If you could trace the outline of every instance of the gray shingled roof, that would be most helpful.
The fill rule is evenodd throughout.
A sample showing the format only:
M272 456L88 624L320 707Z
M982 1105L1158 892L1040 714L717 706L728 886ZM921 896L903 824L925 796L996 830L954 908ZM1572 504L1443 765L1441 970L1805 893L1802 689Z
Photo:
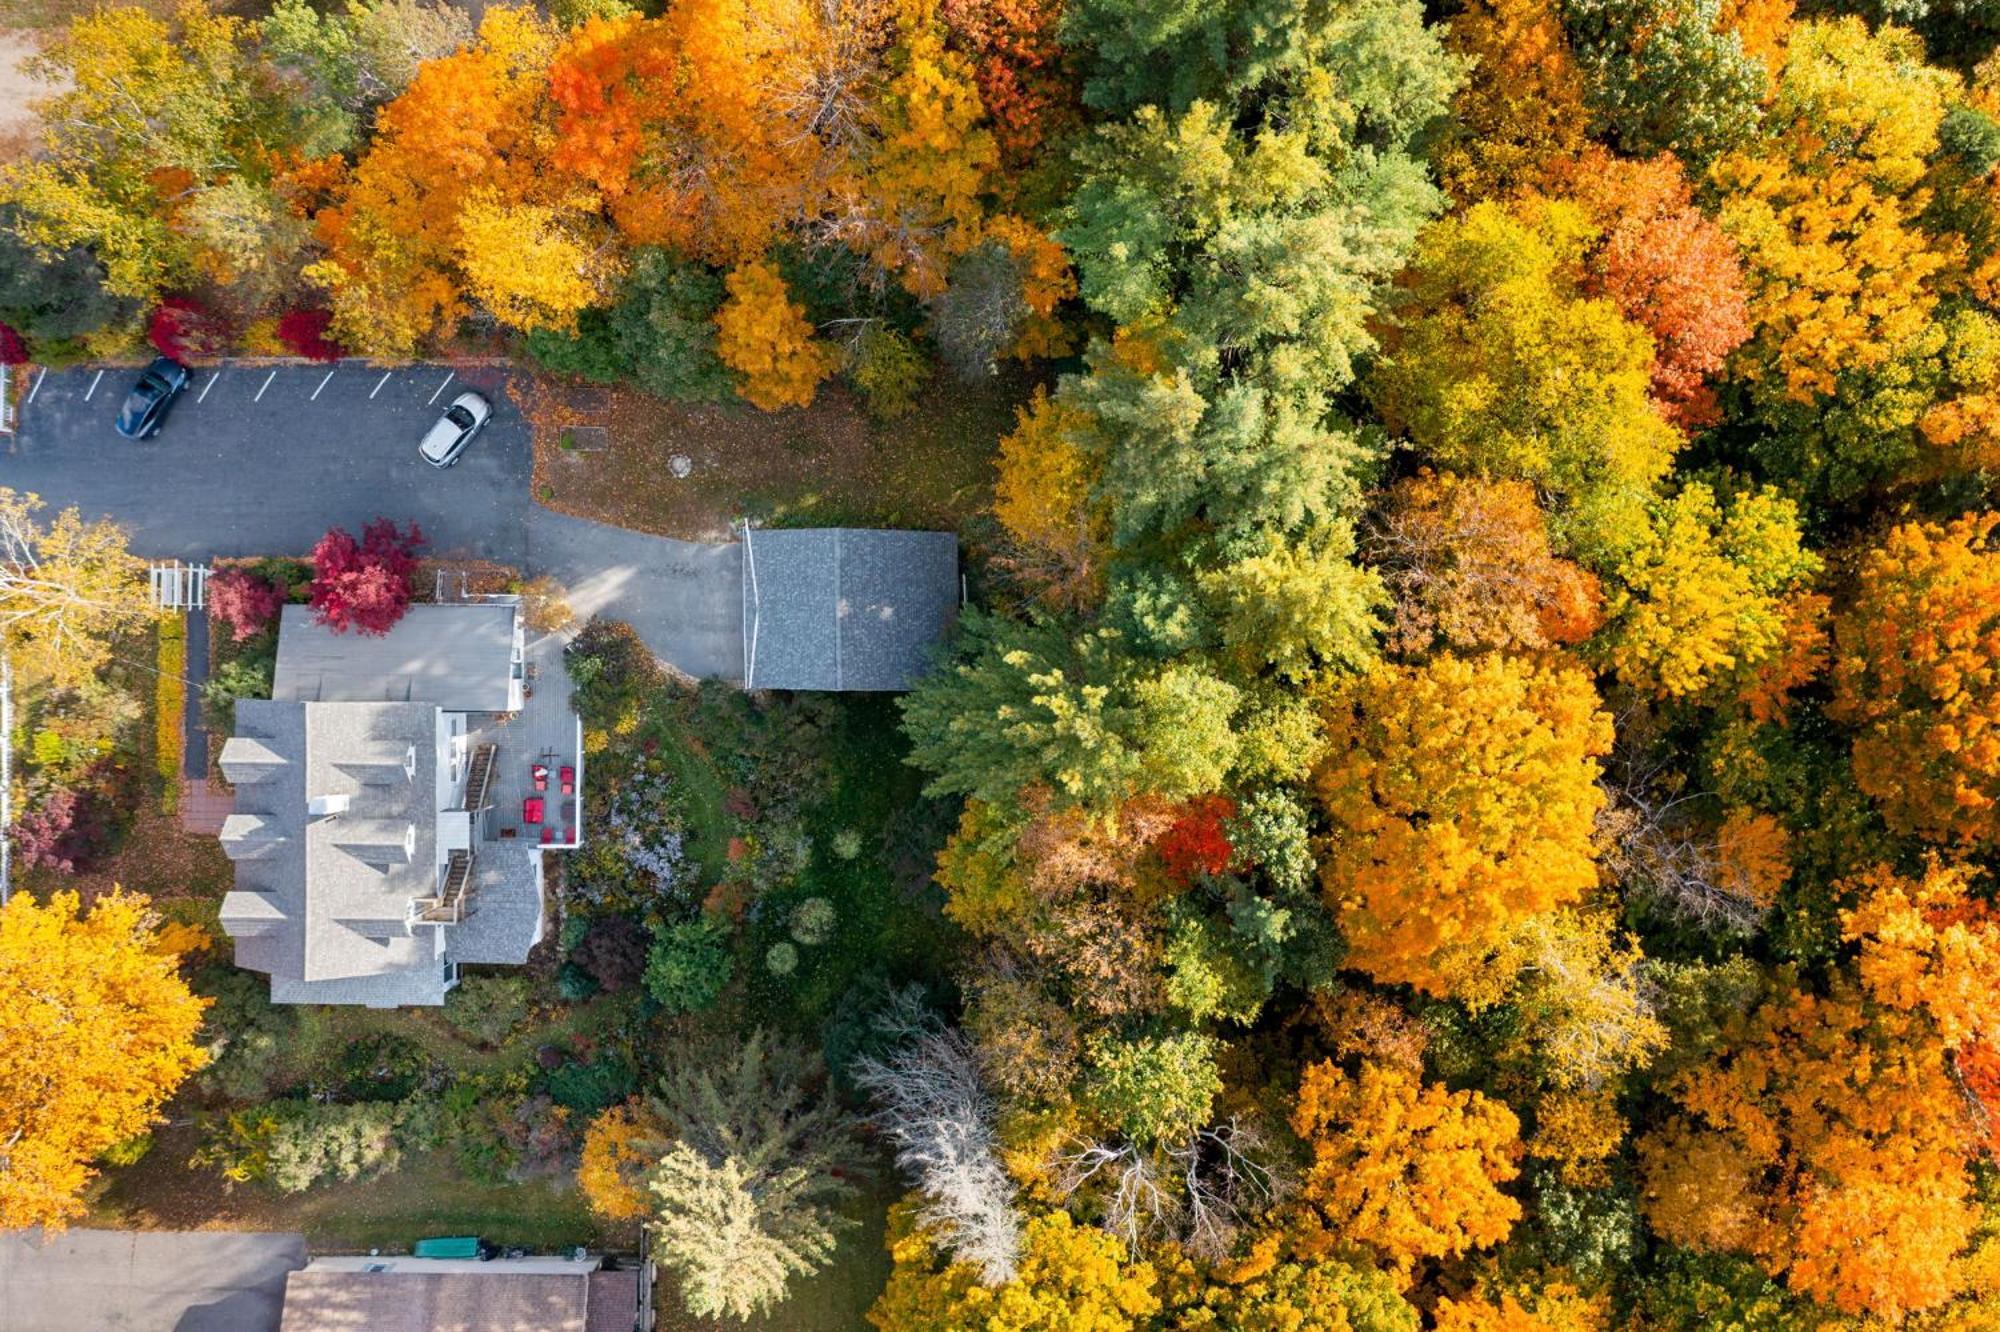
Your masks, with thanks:
M236 891L224 898L223 925L238 939L237 964L271 973L274 1001L387 1004L441 1004L445 983L436 930L406 925L410 900L436 891L437 707L428 703L305 703L241 699L236 710L238 739L254 739L264 777L237 783L235 811L222 832L224 848L236 863ZM411 774L382 772L381 758L388 752L411 755ZM344 803L338 812L314 814L308 802L327 798Z
M274 700L424 702L461 712L500 712L509 711L517 605L510 603L416 604L385 634L338 633L318 623L309 607L288 604L283 610L273 689Z
M747 530L744 599L746 688L845 691L888 691L908 689L930 664L934 647L948 631L960 601L957 538L951 533L849 529Z

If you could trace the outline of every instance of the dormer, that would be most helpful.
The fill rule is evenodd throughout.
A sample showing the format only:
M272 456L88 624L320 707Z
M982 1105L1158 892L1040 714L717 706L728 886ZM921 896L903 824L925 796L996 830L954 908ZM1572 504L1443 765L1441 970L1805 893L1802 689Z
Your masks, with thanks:
M364 863L379 869L408 864L414 859L416 830L413 822L379 819L357 819L341 822L334 836L334 846Z
M274 854L289 841L280 823L268 816L254 813L234 813L225 818L219 837L224 853L233 861L260 859Z
M413 744L389 741L361 743L342 747L339 757L333 760L333 766L365 786L389 786L412 781L416 768L416 750Z
M289 765L289 760L273 749L262 739L246 736L236 736L226 740L221 751L220 766L224 777L233 787L254 784L268 780Z

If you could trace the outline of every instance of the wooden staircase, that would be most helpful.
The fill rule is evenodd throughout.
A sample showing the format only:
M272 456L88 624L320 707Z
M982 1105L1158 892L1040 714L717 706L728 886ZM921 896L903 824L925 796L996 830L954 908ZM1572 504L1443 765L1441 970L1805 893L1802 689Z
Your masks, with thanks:
M473 854L468 850L455 850L450 854L442 887L438 896L419 900L420 919L426 922L456 924L463 920L467 912L472 888Z
M497 760L497 745L484 744L476 747L473 753L467 779L463 809L477 813L486 808L490 802L490 796Z

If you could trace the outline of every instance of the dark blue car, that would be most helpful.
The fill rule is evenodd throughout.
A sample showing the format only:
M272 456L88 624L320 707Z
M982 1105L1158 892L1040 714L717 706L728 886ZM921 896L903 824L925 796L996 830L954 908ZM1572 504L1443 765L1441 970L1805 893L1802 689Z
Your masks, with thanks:
M191 373L187 367L168 357L158 357L148 366L126 398L116 422L117 431L127 439L140 440L150 438L160 431L173 400L189 385Z

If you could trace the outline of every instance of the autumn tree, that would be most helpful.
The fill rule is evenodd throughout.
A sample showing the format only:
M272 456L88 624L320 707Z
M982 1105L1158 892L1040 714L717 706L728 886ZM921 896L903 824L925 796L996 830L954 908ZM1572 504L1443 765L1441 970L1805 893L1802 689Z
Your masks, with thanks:
M1723 1044L1714 1057L1675 1078L1670 1090L1680 1113L1640 1142L1643 1213L1657 1234L1693 1249L1751 1255L1793 1290L1847 1314L1891 1319L1940 1306L1964 1289L1970 1277L1963 1257L1979 1220L1966 1163L1974 1138L1941 1041L1923 1013L1879 1006L1845 980L1823 997L1794 987L1725 1022Z
M487 11L477 43L423 65L407 89L377 112L374 137L329 206L317 212L314 226L326 256L307 267L306 276L326 290L340 342L361 352L408 357L428 340L449 335L469 312L465 222L493 218L471 208L477 200L487 209L525 206L549 174L540 170L542 151L538 106L554 35L530 11L502 7ZM487 293L508 301L522 294L496 282L487 268Z
M1380 666L1339 697L1326 722L1332 751L1312 783L1335 828L1323 866L1324 889L1352 945L1349 964L1384 982L1490 1002L1513 975L1509 958L1497 955L1523 920L1581 899L1597 882L1589 829L1604 798L1597 784L1598 758L1610 746L1611 728L1587 679L1577 671L1494 655L1471 661L1442 655L1421 666Z
M618 263L608 254L609 236L594 233L595 199L587 196L553 205L509 203L490 193L469 198L459 220L459 250L468 292L502 323L528 333L541 329L571 330L582 310L603 303L617 275Z
M84 522L75 508L66 509L46 525L35 516L45 506L39 496L0 487L0 637L23 673L67 688L89 680L107 664L118 636L149 624L157 613L150 600L141 564L127 550L124 530L109 521Z
M1624 151L1637 156L1668 149L1699 168L1755 132L1768 72L1744 47L1741 35L1722 24L1722 0L1561 0L1562 17L1585 79L1587 104Z
M1084 1327L1099 1332L1138 1332L1162 1306L1155 1289L1158 1277L1148 1261L1129 1257L1118 1240L1098 1228L1076 1224L1065 1211L1046 1212L1030 1219L1024 1229L1018 1272L998 1287L984 1284L977 1264L950 1261L916 1221L913 1208L893 1209L887 1243L895 1264L887 1286L867 1316L880 1332L919 1332L923 1329L977 1327L987 1332L1061 1332Z
M1708 381L1720 373L1729 354L1750 336L1746 285L1735 242L1696 206L1678 161L1666 154L1643 160L1615 157L1598 149L1586 155L1567 175L1573 196L1586 208L1601 233L1586 257L1585 293L1613 300L1627 319L1647 330L1655 340L1650 392L1669 420L1686 429L1714 424L1721 415Z
M285 119L251 61L249 23L190 2L175 9L171 23L140 7L109 8L80 17L57 33L32 67L58 90L43 105L42 155L0 171L0 200L14 205L14 230L38 251L53 253L87 246L104 266L107 292L148 303L169 287L193 281L204 269L223 282L234 276L227 245L204 245L218 236L208 223L229 215L250 232L241 238L256 262L278 264L296 254L296 240L284 241L285 212L270 205L273 159L287 148Z
M219 623L228 628L235 643L245 642L266 631L276 622L286 601L288 589L249 569L233 568L218 571L206 581L207 610Z
M1564 544L1594 555L1616 550L1678 446L1679 436L1650 402L1653 341L1609 300L1582 295L1571 278L1593 230L1573 205L1550 203L1518 214L1493 203L1482 203L1425 231L1408 277L1409 291L1370 387L1374 402L1388 421L1442 466L1491 478L1528 480L1554 493L1561 503L1554 516Z
M1992 539L2000 514L1977 512L1944 524L1920 522L1898 525L1862 557L1855 600L1835 621L1834 716L1860 728L1853 747L1856 784L1879 804L1893 828L1942 840L1989 842L2000 836L2000 551Z
M403 532L392 519L380 518L366 525L360 541L338 526L326 532L309 557L315 573L310 588L310 603L318 620L339 633L351 629L364 634L385 634L406 613L412 597L417 551L425 541L415 523Z
M1872 34L1859 18L1802 23L1793 29L1769 113L1769 138L1719 161L1714 174L1724 193L1719 222L1743 250L1756 333L1742 360L1742 371L1769 396L1804 401L1832 393L1839 375L1881 367L1924 328L1938 299L1938 276L1954 262L1951 242L1930 238L1916 222L1929 198L1920 186L1953 79L1922 64L1921 47L1908 31L1887 26Z
M1356 1073L1326 1060L1305 1068L1291 1122L1294 1130L1312 1149L1312 1161L1302 1182L1301 1197L1324 1228L1324 1244L1363 1244L1392 1266L1406 1269L1418 1259L1455 1255L1502 1242L1522 1214L1519 1204L1499 1189L1514 1178L1519 1121L1505 1106L1474 1091L1452 1092L1396 1065L1365 1062Z
M1108 518L1093 494L1097 466L1077 438L1088 424L1082 412L1039 391L1017 414L1016 427L1000 441L993 513L1013 544L1002 560L1054 607L1079 610L1098 601L1108 550Z
M146 898L118 893L99 898L85 913L75 892L57 892L44 904L19 891L0 911L0 1227L61 1226L84 1210L79 1194L95 1171L93 1162L110 1147L148 1131L174 1089L206 1060L195 1039L206 1002L192 994L177 972L178 957L160 945Z
M1455 196L1468 203L1537 185L1549 167L1581 150L1590 120L1583 104L1584 85L1554 0L1474 0L1451 18L1446 39L1451 51L1476 62L1474 75L1464 80L1452 101L1453 116L1436 158L1440 176Z
M1032 163L1039 148L1078 119L1079 111L1069 58L1058 37L1062 6L1047 0L942 0L938 9L954 47L967 54L981 103L991 120L994 138L1005 162L1016 167Z
M1786 642L1785 597L1796 585L1817 573L1821 561L1803 546L1795 504L1769 490L1747 491L1719 502L1709 485L1690 481L1671 499L1654 504L1648 524L1619 561L1606 604L1607 623L1601 651L1623 681L1634 688L1669 698L1697 694L1732 676L1743 678L1777 654Z
M814 340L812 326L805 318L805 307L791 299L781 274L768 262L756 261L732 270L727 279L728 298L715 315L717 356L739 376L738 390L747 401L767 411L811 405L818 383L836 369L839 354L832 347Z
M1394 652L1413 658L1444 649L1467 655L1484 650L1542 651L1579 642L1593 633L1603 619L1599 579L1551 550L1546 518L1530 485L1519 481L1491 481L1426 470L1397 484L1388 494L1379 525L1366 542L1366 553L1378 564L1393 599L1394 614L1387 645Z

